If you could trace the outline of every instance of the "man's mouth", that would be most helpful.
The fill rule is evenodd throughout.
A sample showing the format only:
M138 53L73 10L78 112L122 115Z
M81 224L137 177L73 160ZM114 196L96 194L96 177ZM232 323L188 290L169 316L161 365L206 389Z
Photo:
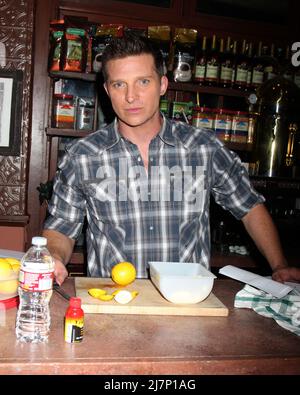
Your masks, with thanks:
M134 114L137 113L141 111L141 108L128 108L124 110L128 113Z

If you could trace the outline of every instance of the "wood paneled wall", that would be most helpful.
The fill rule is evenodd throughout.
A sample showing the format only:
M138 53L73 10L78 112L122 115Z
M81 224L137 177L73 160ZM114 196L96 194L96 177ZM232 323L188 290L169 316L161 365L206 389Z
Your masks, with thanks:
M23 91L22 106L20 156L0 156L0 222L17 221L26 221L27 216L26 199L27 193L29 154L29 148L31 119L32 51L34 8L34 0L1 0L0 5L0 42L4 44L6 49L6 61L5 70L23 70Z

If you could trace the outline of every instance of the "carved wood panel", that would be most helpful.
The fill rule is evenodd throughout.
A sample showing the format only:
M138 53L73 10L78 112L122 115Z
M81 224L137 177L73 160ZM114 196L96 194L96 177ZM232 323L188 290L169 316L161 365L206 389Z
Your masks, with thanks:
M0 216L19 216L26 215L27 170L29 158L28 155L29 151L28 142L30 137L31 117L31 89L32 67L32 53L34 6L34 0L0 0L0 41L5 45L6 51L6 64L4 68L8 70L23 70L23 88L22 109L21 132L21 153L19 157L11 156L0 156Z

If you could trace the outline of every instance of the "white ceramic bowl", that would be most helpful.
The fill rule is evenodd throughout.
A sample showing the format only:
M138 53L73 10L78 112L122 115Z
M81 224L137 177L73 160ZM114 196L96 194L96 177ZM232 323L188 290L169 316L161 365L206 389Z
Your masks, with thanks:
M178 304L193 304L198 303L207 298L213 288L214 280L217 277L200 264L196 263L161 262L149 262L151 280L163 296L170 302Z

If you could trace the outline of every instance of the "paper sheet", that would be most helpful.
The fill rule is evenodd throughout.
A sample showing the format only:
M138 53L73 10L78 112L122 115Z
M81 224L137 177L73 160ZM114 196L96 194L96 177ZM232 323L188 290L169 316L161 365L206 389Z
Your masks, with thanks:
M278 298L282 298L294 289L292 286L285 284L280 283L269 278L255 274L251 272L236 267L231 265L227 265L220 269L219 272L221 274L240 281L250 285L266 292Z

